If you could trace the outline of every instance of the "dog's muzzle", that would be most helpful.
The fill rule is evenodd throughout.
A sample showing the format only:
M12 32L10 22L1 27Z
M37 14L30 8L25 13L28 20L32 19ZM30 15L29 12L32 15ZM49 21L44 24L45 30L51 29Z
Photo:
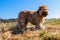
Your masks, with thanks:
M43 11L42 14L42 16L46 17L48 14L48 12L47 11Z

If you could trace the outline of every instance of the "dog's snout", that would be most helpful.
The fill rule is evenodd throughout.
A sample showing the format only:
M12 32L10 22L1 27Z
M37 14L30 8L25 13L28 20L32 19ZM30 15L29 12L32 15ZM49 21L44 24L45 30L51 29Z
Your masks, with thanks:
M48 13L47 11L43 11L42 15L45 17L49 14Z
M47 13L47 11L43 11L43 13Z

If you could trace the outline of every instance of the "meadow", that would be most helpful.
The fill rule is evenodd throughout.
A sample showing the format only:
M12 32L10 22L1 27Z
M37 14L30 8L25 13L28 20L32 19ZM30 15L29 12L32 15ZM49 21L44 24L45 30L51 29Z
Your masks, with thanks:
M60 40L60 18L56 19L55 18L51 19L46 19L45 23L43 25L47 28L43 30L34 30L32 31L28 29L31 28L32 28L36 25L33 25L29 23L28 22L27 28L28 28L27 32L24 32L24 34L20 34L9 36L9 39L7 40ZM0 21L0 40L6 40L9 34L9 29L16 26L17 22L13 22L9 21L11 22L7 22L3 23L5 22Z

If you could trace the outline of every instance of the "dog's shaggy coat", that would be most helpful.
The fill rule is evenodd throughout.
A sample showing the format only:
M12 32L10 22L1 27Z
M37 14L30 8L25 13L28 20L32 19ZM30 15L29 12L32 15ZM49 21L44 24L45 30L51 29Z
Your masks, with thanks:
M17 21L19 26L22 28L20 29L26 30L26 25L27 27L28 22L33 23L31 24L36 25L36 29L41 29L39 28L43 29L45 28L42 24L44 23L44 19L48 14L48 7L44 5L43 5L39 7L37 11L26 10L22 11L19 13Z

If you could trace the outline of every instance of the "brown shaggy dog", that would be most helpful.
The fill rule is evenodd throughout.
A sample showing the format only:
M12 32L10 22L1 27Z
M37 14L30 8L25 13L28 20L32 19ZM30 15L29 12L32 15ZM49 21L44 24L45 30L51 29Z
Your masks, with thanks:
M38 29L45 29L45 28L42 24L44 23L44 19L48 14L48 7L45 5L43 5L39 7L37 11L26 10L22 11L19 13L17 21L19 26L20 26L20 27L22 31L26 30L26 27L28 23L29 22L34 25L36 25L35 28Z

